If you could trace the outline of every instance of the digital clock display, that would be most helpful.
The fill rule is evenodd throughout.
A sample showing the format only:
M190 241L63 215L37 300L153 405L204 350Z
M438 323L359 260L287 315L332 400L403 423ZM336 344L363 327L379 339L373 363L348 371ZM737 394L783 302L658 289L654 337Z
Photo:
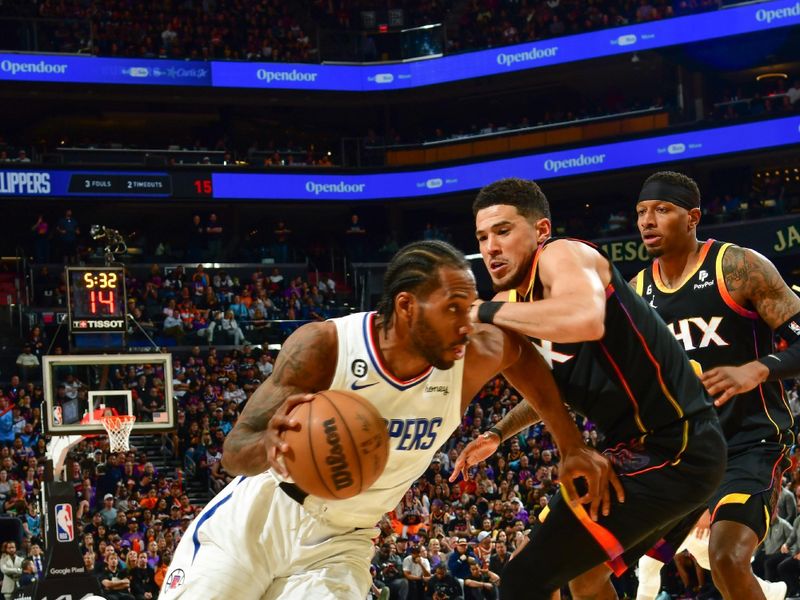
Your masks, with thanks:
M70 330L74 333L109 332L120 332L125 330L126 308L126 298L124 282L124 269L120 267L101 267L97 268L67 268Z

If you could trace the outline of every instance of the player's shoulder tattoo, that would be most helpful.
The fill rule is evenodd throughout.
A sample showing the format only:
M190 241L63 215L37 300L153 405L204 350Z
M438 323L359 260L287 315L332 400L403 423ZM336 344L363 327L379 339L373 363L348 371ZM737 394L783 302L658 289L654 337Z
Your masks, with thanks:
M722 268L724 281L729 293L738 295L741 300L754 306L762 319L769 323L780 323L791 315L794 303L786 301L794 299L790 291L787 299L788 289L780 274L772 263L755 251L731 245L723 255Z
M752 268L747 259L743 248L731 245L727 248L723 256L722 265L722 271L725 285L730 293L741 292L745 292L750 282L750 272Z
M335 365L330 365L331 358L336 359L335 334L332 330L335 326L330 323L310 323L300 328L287 340L278 356L272 378L275 383L280 384L303 382L313 382L322 375L327 375Z

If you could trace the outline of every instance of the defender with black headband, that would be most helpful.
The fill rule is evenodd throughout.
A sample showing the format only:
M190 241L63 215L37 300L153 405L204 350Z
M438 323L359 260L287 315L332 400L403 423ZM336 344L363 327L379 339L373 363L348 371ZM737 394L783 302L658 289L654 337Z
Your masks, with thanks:
M788 287L770 261L754 251L714 240L698 241L695 232L701 217L700 192L694 180L678 172L657 172L645 181L637 205L638 225L646 250L656 260L634 278L635 289L661 316L696 365L702 382L714 400L728 446L728 464L723 482L710 501L711 534L708 550L702 542L689 548L703 567L710 565L715 582L726 599L738 598L757 599L783 597L784 588L776 593L755 578L750 567L750 557L766 534L781 487L781 475L789 467L788 452L794 442L792 415L779 380L800 375L800 299ZM694 526L698 513L664 539L672 552ZM642 587L638 599L654 598L659 583L649 584L643 576ZM774 353L773 332L789 345L783 352Z

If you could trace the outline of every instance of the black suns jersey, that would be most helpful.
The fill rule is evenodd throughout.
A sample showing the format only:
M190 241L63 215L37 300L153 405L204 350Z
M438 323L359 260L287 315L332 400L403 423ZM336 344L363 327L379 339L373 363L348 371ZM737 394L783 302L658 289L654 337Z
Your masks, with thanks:
M687 443L688 419L697 414L712 414L710 401L680 345L655 312L628 284L615 267L611 264L612 279L606 290L605 331L601 340L576 343L555 343L544 340L532 340L550 366L566 403L577 412L594 422L605 438L605 447L637 441L655 443L668 461L678 461ZM531 285L525 297L520 299L513 289L508 301L538 301L543 293L537 270L538 262L547 245L556 240L552 238L537 248L532 265ZM601 249L588 242L573 240L589 245L608 259ZM657 434L668 428L670 433L666 440Z
M773 335L770 328L757 313L737 304L726 287L722 269L722 259L730 244L711 240L704 242L698 261L691 274L678 288L670 289L664 284L660 276L658 258L636 277L636 291L658 312L690 358L703 370L725 365L736 366L755 360L773 352ZM718 409L719 419L730 448L768 441L791 445L793 440L790 430L793 420L780 382L766 382L753 390L735 397Z

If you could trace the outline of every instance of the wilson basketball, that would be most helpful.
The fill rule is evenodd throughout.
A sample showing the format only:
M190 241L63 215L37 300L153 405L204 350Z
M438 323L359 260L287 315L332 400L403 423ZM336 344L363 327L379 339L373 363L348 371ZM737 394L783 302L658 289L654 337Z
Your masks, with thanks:
M290 414L302 424L298 431L284 431L284 438L291 448L284 456L285 465L296 485L309 494L328 499L344 499L352 497L369 488L383 472L389 456L389 438L385 421L371 403L357 394L348 391L328 390L316 394L312 400L298 405Z

